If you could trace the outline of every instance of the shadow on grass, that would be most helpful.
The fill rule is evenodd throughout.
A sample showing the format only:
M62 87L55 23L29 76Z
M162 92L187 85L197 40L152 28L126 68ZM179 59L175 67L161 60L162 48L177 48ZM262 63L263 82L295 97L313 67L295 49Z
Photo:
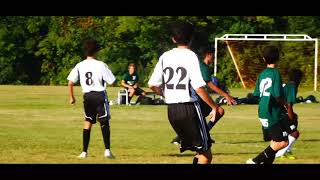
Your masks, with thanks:
M218 135L226 134L230 134L245 135L260 135L263 133L257 132L222 132L216 131L218 132L214 132Z
M182 154L174 153L171 153L167 154L162 154L162 156L178 157L183 157L194 156L195 154L196 153L192 154L188 153Z
M261 152L256 151L258 152L233 152L221 153L217 153L213 152L213 156L218 155L248 155L246 154L256 155L260 153ZM196 154L185 153L187 154L170 153L172 154L162 154L162 156L177 157L191 157L192 155L192 157Z
M213 156L216 155L233 155L231 156L238 155L247 155L248 154L257 155L262 152L257 152L259 151L255 152L234 152L220 153L214 153L213 151Z
M299 139L296 141L307 142L316 142L320 141L320 139Z
M268 143L262 140L260 141L245 141L229 142L218 142L215 144L248 144L263 143ZM298 139L298 141L303 142L320 142L320 139Z
M259 143L263 143L266 141L261 141L263 140L259 141L244 141L230 142L218 142L215 144L250 144Z

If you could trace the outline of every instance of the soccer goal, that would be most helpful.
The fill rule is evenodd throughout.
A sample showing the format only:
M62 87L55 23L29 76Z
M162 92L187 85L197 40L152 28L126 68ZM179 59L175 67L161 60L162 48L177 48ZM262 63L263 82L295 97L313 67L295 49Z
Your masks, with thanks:
M280 51L280 59L278 67L285 83L287 71L290 68L300 68L304 73L304 78L302 84L306 86L313 86L313 90L317 92L318 80L318 42L317 38L312 38L304 34L226 34L221 37L215 38L215 48L214 71L214 75L217 76L219 64L218 53L220 57L222 50L225 54L229 54L236 70L236 73L243 87L245 88L254 86L257 76L266 67L262 60L261 54L263 47L271 44L279 47Z

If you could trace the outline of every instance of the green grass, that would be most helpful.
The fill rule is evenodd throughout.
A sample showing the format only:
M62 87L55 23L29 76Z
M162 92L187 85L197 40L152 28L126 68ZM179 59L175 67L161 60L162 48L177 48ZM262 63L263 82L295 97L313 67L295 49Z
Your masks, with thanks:
M169 143L175 135L167 119L166 106L135 106L115 105L111 106L111 146L116 159L112 160L103 158L104 147L100 127L97 123L93 128L89 148L89 156L86 160L75 157L81 153L83 118L82 94L79 86L75 88L77 103L73 106L68 104L67 86L0 86L0 163L123 163L191 163L194 153L189 151L179 154L179 147ZM224 163L243 163L249 158L255 156L269 144L262 141L261 127L257 117L257 105L240 105L231 107L223 106L227 112L223 118L211 132L217 142L213 146L213 163L219 164ZM301 132L301 137L294 147L293 151L297 158L296 160L278 161L274 163L320 163L320 104L296 104L295 109L299 116L299 128ZM242 97L253 90L231 89L232 95ZM107 88L110 99L115 100L118 88ZM302 89L298 95L315 95L320 101L320 93L316 93Z

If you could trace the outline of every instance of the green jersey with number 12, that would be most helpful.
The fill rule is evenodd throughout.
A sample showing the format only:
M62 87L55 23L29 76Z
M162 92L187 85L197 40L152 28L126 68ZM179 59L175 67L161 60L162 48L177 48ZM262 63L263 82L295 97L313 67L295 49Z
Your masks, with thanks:
M257 80L254 95L260 97L258 111L258 115L263 127L266 129L268 129L281 120L283 116L283 108L276 100L277 97L283 97L284 95L282 85L282 80L280 74L278 70L274 68L267 68L261 72Z

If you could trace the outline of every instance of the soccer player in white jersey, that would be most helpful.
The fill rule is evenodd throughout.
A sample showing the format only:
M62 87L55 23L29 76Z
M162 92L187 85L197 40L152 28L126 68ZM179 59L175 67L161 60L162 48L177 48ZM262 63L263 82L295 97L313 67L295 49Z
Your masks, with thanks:
M211 139L205 119L201 112L200 106L195 97L191 96L191 88L194 88L199 96L212 108L211 114L213 120L215 117L217 106L212 100L204 88L206 84L203 79L200 70L199 61L195 53L189 49L194 29L192 25L188 23L177 23L172 30L172 40L178 47L166 52L160 57L158 62L148 83L149 87L159 95L163 95L168 106L168 118L171 125L177 134L181 139L180 152L184 152L186 150L196 151L197 153L194 158L193 163L208 164L212 161L211 146Z
M84 51L86 55L86 59L77 64L72 70L67 78L69 81L68 85L69 87L70 103L73 104L76 102L74 95L73 90L74 83L80 81L83 93L84 102L85 119L83 133L83 152L77 157L82 158L87 158L87 152L90 139L90 133L92 125L96 123L96 118L100 122L103 139L105 147L105 151L104 156L108 158L114 158L110 150L110 129L109 124L110 116L108 98L106 91L106 83L113 84L115 80L115 76L104 62L96 60L95 57L100 48L96 40L92 39L87 39L84 44Z

